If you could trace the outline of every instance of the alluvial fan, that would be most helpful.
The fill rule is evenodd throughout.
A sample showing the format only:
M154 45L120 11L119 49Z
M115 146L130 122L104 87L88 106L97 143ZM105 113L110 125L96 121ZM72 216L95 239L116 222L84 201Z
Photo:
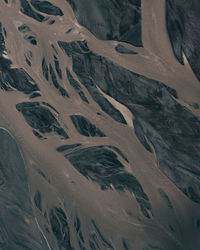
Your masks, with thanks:
M0 250L38 250L43 249L66 250L200 250L200 74L200 15L200 0L47 0L0 0L0 197Z

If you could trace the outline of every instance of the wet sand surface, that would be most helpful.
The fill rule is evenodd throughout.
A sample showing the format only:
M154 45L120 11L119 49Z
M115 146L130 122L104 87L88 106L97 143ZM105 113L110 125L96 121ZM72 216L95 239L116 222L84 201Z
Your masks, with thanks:
M111 1L51 0L47 1L31 0L1 0L0 5L0 180L0 250L42 249L63 250L91 250L103 249L128 250L198 250L200 245L200 119L199 46L197 42L200 37L198 12L200 5L196 0L183 3L179 0L135 0Z

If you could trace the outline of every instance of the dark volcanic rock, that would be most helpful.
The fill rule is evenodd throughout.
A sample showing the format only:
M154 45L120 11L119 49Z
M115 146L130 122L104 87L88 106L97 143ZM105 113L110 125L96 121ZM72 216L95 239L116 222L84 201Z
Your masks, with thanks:
M31 35L27 35L25 36L24 37L25 41L26 40L33 45L37 45L37 41L35 36Z
M28 180L24 163L23 159L21 155L18 147L15 141L7 131L3 129L0 129L0 199L0 205L1 209L0 218L0 249L32 249L45 250L49 249L43 236L40 231L36 222L35 217L33 210L29 192Z
M66 72L70 85L76 90L80 90L81 88L80 83L79 85L78 81L75 80L72 76L68 68L66 68Z
M105 190L108 189L112 189L111 184L118 191L124 192L123 191L127 190L134 194L137 201L140 206L142 213L148 218L150 218L150 212L152 215L152 210L150 202L142 187L135 177L131 173L127 172L122 164L117 158L116 154L110 150L103 146L94 146L96 147L91 147L77 150L66 154L65 156L78 171L84 176L88 179L92 180L100 185L101 189Z
M82 54L85 53L90 53L90 51L88 47L87 43L84 39L84 41L76 41L69 43L61 41L58 41L58 44L63 51L69 56L71 56L73 52L74 53Z
M114 146L106 145L107 147L112 149L118 153L126 162L129 162L127 158L118 148Z
M90 137L104 137L105 135L104 133L93 124L87 119L84 117L80 115L72 115L70 116L73 123L78 132L82 135Z
M69 225L67 221L67 218L64 212L61 208L55 207L54 207L50 210L49 215L49 217L52 230L55 237L56 237L59 248L60 249L74 250L74 249L71 244L70 237L70 230Z
M63 14L62 10L58 7L47 1L33 0L30 1L32 6L38 11L45 13L49 15L62 16Z
M104 110L113 117L111 110L106 108L100 92L98 91L97 86L105 93L124 105L132 112L135 118L136 129L136 134L147 150L151 150L146 139L152 144L156 153L159 168L192 200L199 203L200 199L199 191L200 185L200 181L198 177L200 173L199 167L200 157L198 153L200 145L200 120L189 110L176 101L177 95L176 91L160 82L148 78L125 69L105 58L90 51L81 51L80 48L80 42L64 43L60 44L67 54L72 57L73 69L80 81L88 90L93 98L100 106ZM85 42L82 42L84 47L86 47Z
M80 90L78 93L80 97L84 102L89 103L89 102L83 91Z
M55 56L54 57L54 63L56 71L60 79L62 80L62 73L59 62L58 58Z
M198 250L200 245L200 102L198 98L200 88L189 66L200 80L199 46L200 0L103 0L2 0L0 4L0 122L12 130L16 137L27 163L27 169L14 139L4 130L0 130L0 250L163 250ZM184 65L185 55L190 65ZM154 39L160 39L159 44Z
M55 23L55 20L52 20L48 21L48 24L51 25Z
M1 21L0 23L0 56L2 56L2 54L5 50L5 43L3 29Z
M53 129L53 125L56 124L57 126L57 122L52 113L46 108L42 106L41 106L39 102L23 102L25 103L20 103L16 105L17 110L23 114L26 120L30 126L36 129L38 129L43 133L51 132Z
M34 130L32 130L33 134L39 139L44 140L42 139L47 139L45 137L41 135L38 131Z
M21 7L20 10L22 13L40 22L44 21L44 19L45 17L33 10L33 9L30 5L27 0L20 0Z
M126 124L126 122L124 118L120 112L109 102L107 100L97 89L97 86L93 80L89 77L88 73L87 73L83 71L82 73L82 66L84 70L84 65L81 65L83 62L81 59L80 61L76 63L80 63L79 68L73 69L75 72L78 71L82 77L81 76L80 80L85 79L83 82L85 86L91 95L94 100L99 104L100 108L108 114L114 119L119 122L122 123ZM79 61L79 57L82 53L86 55L88 54L90 58L91 53L92 54L89 50L85 41L80 41L69 43L58 41L59 46L64 50L66 54L70 56L73 54L73 58L77 56L77 61L78 59ZM80 48L81 45L82 51Z
M60 85L59 84L57 80L57 78L53 68L51 64L49 66L49 71L51 76L52 82L55 88L58 89Z
M0 57L0 71L4 72L5 71L9 69L12 63L10 60L1 56ZM2 87L3 86L4 86L8 85L4 82L4 83L1 82Z
M182 9L178 8L177 7L174 1L168 0L166 2L167 6L166 10L167 22L167 28L169 35L170 40L172 44L172 48L175 55L178 61L182 64L184 64L183 59L183 52L182 47L184 32L184 18L183 14ZM174 5L174 10L171 8L169 7L173 5ZM174 13L177 11L179 13Z
M200 21L200 14L199 16L200 8L199 1L197 0L186 1L178 0L166 0L166 12L167 28L169 36L172 46L172 48L177 59L183 65L183 52L184 52L189 63L197 78L200 80L200 45L199 47L200 33L199 25Z
M143 128L142 127L138 121L138 120L135 119L133 120L135 133L140 142L142 143L145 148L146 149L150 152L152 152L152 150L149 144L146 139Z
M77 234L77 239L79 246L81 250L86 250L85 246L84 248L85 240L83 236L83 232L81 230L81 223L79 218L78 215L76 215L74 221L74 227L77 233L76 236Z
M49 77L48 79L48 72L49 70L47 64L45 60L45 58L43 58L42 61L42 72L46 80L48 81Z
M136 46L142 46L141 33L141 0L112 0L114 1L100 0L102 1L96 0L92 1L88 0L83 1L81 0L66 0L71 6L79 23L86 28L95 35L98 39L107 40L114 40L126 42L132 44ZM88 9L90 9L90 15L88 15Z
M94 228L95 232L96 233L91 233L91 243L92 241L94 245L96 245L97 249L99 245L100 246L99 250L100 249L115 250L114 249L111 244L112 243L109 243L107 239L103 235L93 219L92 218L91 222Z
M196 225L199 232L200 232L200 219L199 219L196 221Z
M51 76L52 82L55 88L59 91L62 96L69 98L69 95L67 91L61 86L60 85L58 81L54 70L51 64L49 64L49 72ZM47 76L47 71L45 72L45 70L47 70L46 66L45 65L44 63L43 65L43 71L45 75L46 76ZM61 71L60 72L61 74Z
M41 94L37 92L35 92L31 94L30 97L31 99L41 96Z
M135 52L132 50L128 49L122 45L118 44L115 48L116 51L121 54L130 54L134 55L138 53L136 52Z
M24 33L27 32L31 32L31 31L30 27L25 24L21 25L18 27L18 29L19 31Z
M79 95L82 100L87 103L89 103L89 102L83 91L80 89L82 89L80 85L72 76L68 68L66 68L66 73L70 84L76 91Z
M31 65L31 61L26 57L28 56L24 55L26 62L30 68Z
M170 200L168 196L161 187L160 189L159 187L158 191L165 202L169 208L173 209L173 207Z
M11 87L23 92L26 94L29 94L40 89L38 87L37 85L33 79L28 74L23 68L11 68L6 70L5 70L2 72L0 72L0 85L2 89L7 90L10 88L11 90Z
M1 21L0 23L0 71L4 71L10 68L10 67L12 63L9 59L3 57L3 55L6 50L5 44L5 40L4 37L6 36L5 31L5 29L3 27ZM2 83L1 79L0 82L0 84L2 87L5 86L4 90L6 90L7 86L7 84L6 83Z
M34 196L34 202L36 207L42 212L42 200L41 193L38 191L37 191Z
M23 114L24 117L27 123L33 128L39 130L39 132L44 133L48 133L55 132L62 137L66 139L69 138L67 134L64 130L60 125L59 123L52 113L51 113L49 109L43 106L38 102L24 102L16 105L16 109Z

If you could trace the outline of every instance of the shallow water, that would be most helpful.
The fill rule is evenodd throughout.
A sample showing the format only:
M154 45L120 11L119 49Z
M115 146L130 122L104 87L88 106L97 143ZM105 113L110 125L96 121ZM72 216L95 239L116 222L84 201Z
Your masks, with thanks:
M198 42L200 35L198 27L200 5L197 0L185 1L173 0L132 0L94 1L66 0L56 1L22 0L1 0L0 5L0 184L0 250L41 249L64 250L81 249L149 250L153 249L172 250L198 250L200 245L200 153L200 118L199 47Z

